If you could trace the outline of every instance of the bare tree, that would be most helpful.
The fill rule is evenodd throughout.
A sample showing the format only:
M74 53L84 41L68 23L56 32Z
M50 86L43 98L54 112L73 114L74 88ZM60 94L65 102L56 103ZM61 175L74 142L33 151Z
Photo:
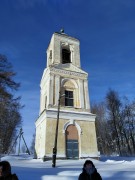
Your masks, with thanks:
M124 124L123 129L123 133L126 140L128 150L129 154L135 154L135 101L134 101L130 103L128 99L126 97L126 103L125 101L124 108L122 114Z
M120 98L118 93L117 92L113 90L109 90L107 94L106 95L105 103L100 103L92 105L92 112L97 115L96 116L96 126L97 138L98 148L102 154L112 154L116 153L120 155L135 155L135 100L131 102L129 101L127 97L121 98Z
M92 113L96 114L96 126L97 140L98 148L102 155L103 154L112 154L113 149L111 137L108 124L106 116L106 110L105 103L101 102L103 103L95 104L93 104L91 110L92 108Z
M116 142L116 152L117 150L119 154L122 155L121 148L121 128L120 124L121 114L121 108L122 104L119 96L117 92L113 90L110 89L107 94L106 97L106 101L108 112L108 119L112 134L113 141Z
M0 129L1 127L0 136L0 153L4 153L8 151L10 145L16 132L16 128L21 124L21 116L19 111L22 107L20 104L20 98L14 98L14 95L12 94L13 90L17 90L20 84L15 82L12 78L16 75L12 69L12 65L8 62L6 57L2 55L0 55Z

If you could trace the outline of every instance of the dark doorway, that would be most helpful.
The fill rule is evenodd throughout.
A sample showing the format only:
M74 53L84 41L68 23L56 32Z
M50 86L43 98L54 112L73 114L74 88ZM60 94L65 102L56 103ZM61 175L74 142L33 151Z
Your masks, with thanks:
M66 155L68 159L78 159L79 157L78 141L78 133L76 128L75 125L69 125L66 130Z

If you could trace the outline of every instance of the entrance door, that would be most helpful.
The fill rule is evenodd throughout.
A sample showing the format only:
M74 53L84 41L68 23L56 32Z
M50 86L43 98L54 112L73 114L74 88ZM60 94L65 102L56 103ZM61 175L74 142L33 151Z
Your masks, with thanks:
M79 158L78 142L78 133L76 127L73 125L69 125L66 130L66 155L68 159L74 159Z

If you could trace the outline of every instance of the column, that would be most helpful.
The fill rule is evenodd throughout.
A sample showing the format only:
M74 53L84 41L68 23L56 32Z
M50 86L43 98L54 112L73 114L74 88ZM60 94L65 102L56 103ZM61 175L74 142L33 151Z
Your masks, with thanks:
M55 105L58 106L59 93L60 89L60 77L61 76L57 75L55 77L55 94L54 95L55 99L54 97L55 101Z
M83 108L84 108L84 95L83 84L83 80L79 80L79 87L80 101L80 107Z
M86 109L90 109L89 95L88 86L88 81L86 80L84 80L84 91L85 105Z
M54 86L53 87L54 83L54 75L50 75L49 89L49 93L48 91L49 95L49 105L53 105L53 98Z

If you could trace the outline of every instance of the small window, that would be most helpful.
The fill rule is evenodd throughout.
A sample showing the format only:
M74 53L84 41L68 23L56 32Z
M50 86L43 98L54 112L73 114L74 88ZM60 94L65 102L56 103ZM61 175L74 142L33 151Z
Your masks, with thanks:
M50 53L49 58L52 59L52 50L50 50Z
M71 63L70 56L70 51L66 49L62 49L62 62L63 64L67 63Z
M74 104L73 103L73 91L69 91L65 90L65 106L72 106L72 108Z

